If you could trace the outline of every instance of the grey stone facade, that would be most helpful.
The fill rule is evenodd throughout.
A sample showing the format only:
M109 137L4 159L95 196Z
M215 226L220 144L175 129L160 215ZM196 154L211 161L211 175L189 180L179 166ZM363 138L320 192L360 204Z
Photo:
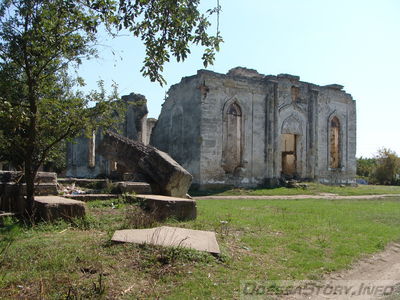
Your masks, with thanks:
M300 81L299 77L286 74L266 76L245 68L234 68L225 75L200 69L196 75L183 78L180 83L171 87L157 123L153 130L150 143L161 150L168 153L194 176L193 183L202 187L225 185L251 187L266 184L274 184L281 178L291 178L308 179L330 184L349 184L355 182L356 164L356 105L350 94L346 93L339 84L321 86Z

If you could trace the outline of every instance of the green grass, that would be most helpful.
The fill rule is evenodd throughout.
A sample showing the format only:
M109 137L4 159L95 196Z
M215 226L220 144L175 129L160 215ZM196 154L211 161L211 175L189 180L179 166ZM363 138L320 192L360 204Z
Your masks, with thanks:
M308 188L288 188L284 187L274 188L237 189L214 190L200 191L191 191L191 195L196 196L210 196L208 195L220 196L255 195L259 196L264 195L274 196L283 195L318 195L322 193L330 193L345 196L371 195L388 194L400 194L400 186L365 185L353 186L331 186L310 182L312 183L306 183Z
M128 299L137 298L196 299L215 298L219 299L238 298L241 280L292 279L319 279L323 274L348 267L351 263L365 255L382 250L388 242L400 240L400 196L389 200L317 200L313 199L293 200L198 200L198 218L193 221L180 223L170 221L169 225L195 229L216 231L222 254L221 258L217 259L209 255L181 249L165 249L154 247L110 243L110 238L114 230L130 227L125 214L132 208L131 204L115 201L89 202L89 217L83 221L76 221L73 225L62 222L53 225L43 224L32 227L15 224L0 229L0 297L8 298L15 297L61 299L87 298L91 299L108 298Z

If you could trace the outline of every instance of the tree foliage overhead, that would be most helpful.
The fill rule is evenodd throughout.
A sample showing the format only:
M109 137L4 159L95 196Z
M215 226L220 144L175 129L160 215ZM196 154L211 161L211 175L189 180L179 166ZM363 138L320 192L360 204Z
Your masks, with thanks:
M84 5L77 5L72 1L53 0L49 1L16 1L2 0L0 8L0 92L1 150L1 158L10 161L16 166L31 169L33 173L45 159L53 147L63 139L73 137L89 124L106 112L107 106L105 97L96 99L100 102L95 108L88 109L88 99L73 88L82 81L78 78L73 79L67 74L72 64L79 64L83 58L95 55L96 28L99 26L100 14L93 10L86 11Z
M142 70L143 75L161 84L165 82L161 74L164 64L174 57L179 61L184 60L190 52L189 45L194 44L204 46L204 53L202 59L205 66L213 62L215 50L218 50L221 39L218 32L215 36L207 34L210 24L207 18L212 14L219 11L219 6L203 14L198 11L199 0L35 0L0 0L0 160L7 160L25 170L27 185L28 201L33 201L33 180L38 169L59 142L77 135L83 129L90 129L95 123L99 125L110 124L112 108L110 104L118 97L115 90L108 97L102 84L99 91L86 96L76 90L84 82L80 77L71 77L71 71L85 59L96 55L97 32L100 26L105 26L110 34L116 35L120 29L128 29L133 36L142 40L146 48L146 54ZM96 105L89 109L88 105L90 101L95 101Z
M205 14L201 14L198 9L200 0L138 0L134 1L128 0L125 1L121 0L118 9L118 18L116 22L119 30L126 28L130 30L134 36L138 37L143 41L146 48L146 56L144 60L144 65L141 71L153 81L157 81L162 84L166 82L161 75L165 62L170 61L171 56L175 57L178 62L185 60L190 52L190 45L193 44L204 46L204 52L202 58L205 67L213 63L215 56L215 51L219 49L219 45L222 41L218 31L218 24L216 35L209 35L207 31L210 26L209 17L214 13L219 14L220 6L208 10Z

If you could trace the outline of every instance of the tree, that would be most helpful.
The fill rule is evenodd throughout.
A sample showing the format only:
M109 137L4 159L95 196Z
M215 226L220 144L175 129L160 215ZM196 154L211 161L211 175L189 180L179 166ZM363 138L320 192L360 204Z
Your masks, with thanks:
M146 46L146 54L142 74L161 84L165 82L161 74L165 62L169 61L171 56L179 61L185 59L190 52L189 45L193 43L204 46L203 62L205 66L213 61L221 39L218 32L216 36L208 35L207 30L210 24L207 18L212 14L219 11L219 7L209 10L205 16L198 11L199 0L33 0L0 0L0 160L6 160L24 170L27 192L28 211L32 214L34 195L34 179L38 169L55 146L65 139L71 138L80 133L83 128L90 130L96 123L101 125L110 123L111 104L117 96L115 92L107 97L102 85L100 91L85 97L75 89L84 83L80 77L71 78L69 74L82 60L96 55L96 38L99 27L104 26L110 34L117 34L118 30L127 29L136 37L140 38ZM94 100L97 104L89 109L89 102Z
M373 172L375 168L376 163L376 159L374 158L365 158L361 157L357 159L357 169L356 174L361 177L370 179L370 178L373 174Z
M391 150L386 148L380 149L375 157L376 161L376 167L373 173L373 177L377 183L387 185L395 185L397 182L397 177L400 173L400 159L395 152Z

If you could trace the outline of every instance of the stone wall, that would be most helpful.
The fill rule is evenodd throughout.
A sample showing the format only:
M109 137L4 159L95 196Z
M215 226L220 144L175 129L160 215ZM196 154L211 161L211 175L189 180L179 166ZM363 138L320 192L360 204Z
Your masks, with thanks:
M155 146L160 150L168 153L171 157L182 165L195 179L194 184L200 183L200 151L202 143L204 143L200 130L202 112L201 107L201 100L207 92L202 88L202 83L196 75L191 77L184 78L180 84L174 85L170 88L167 98L162 107L162 111L151 136L150 144Z
M0 211L4 211L16 213L24 213L26 204L24 198L26 195L26 185L23 173L19 171L0 171ZM50 172L38 172L35 178L35 195L58 195L57 184L57 177L56 173Z
M203 140L201 147L200 165L201 171L201 185L219 185L250 186L262 183L267 163L264 158L265 132L265 87L262 83L262 79L255 77L237 77L236 81L229 76L217 76L213 73L203 71L198 74L209 91L202 100L201 136ZM229 129L233 129L233 133L239 132L235 135L240 136L237 146L240 153L238 161L232 166L228 166L231 155L230 151L231 145ZM237 106L241 112L240 118L236 118L236 126L229 128L229 110ZM249 86L250 80L254 84Z
M153 145L167 152L193 174L195 184L203 187L224 185L241 186L254 186L275 183L282 177L298 178L316 180L326 183L354 183L356 164L355 158L356 144L356 128L355 101L338 85L320 86L300 81L300 77L287 74L265 76L253 70L242 68L234 68L227 75L203 70L198 71L197 75L185 78L178 84L172 87L166 100L151 139ZM333 136L331 125L333 117L340 125L338 136ZM335 168L331 168L332 154L335 150L339 161ZM286 149L285 144L292 140L292 149ZM332 144L335 139L336 145Z

